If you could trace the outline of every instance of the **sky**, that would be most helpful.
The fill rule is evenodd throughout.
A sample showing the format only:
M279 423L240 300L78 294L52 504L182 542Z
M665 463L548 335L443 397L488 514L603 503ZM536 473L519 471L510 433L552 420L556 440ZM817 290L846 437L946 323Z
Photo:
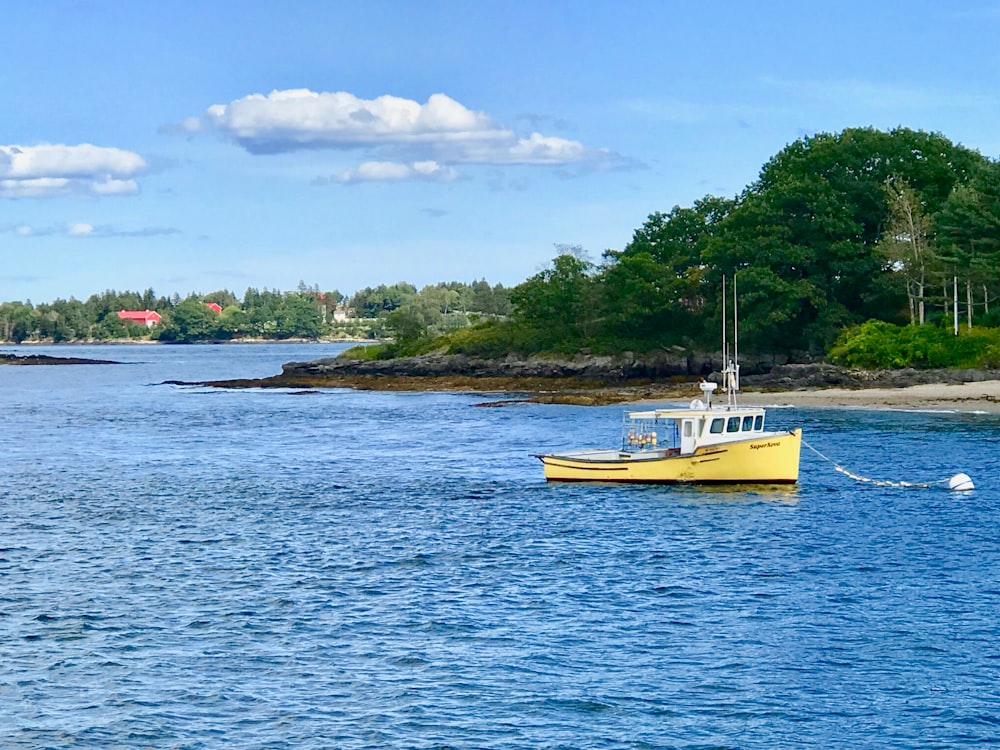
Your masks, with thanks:
M4 38L0 51L0 301L82 298L110 289L186 295L228 289L240 296L248 287L293 290L301 283L347 294L379 284L485 280L511 287L546 268L561 246L578 246L594 262L607 249L622 249L649 215L711 195L734 197L756 178L768 159L799 138L851 127L908 128L936 132L994 159L1000 154L1000 0L784 2L570 1L208 0L143 3L121 0L41 0L3 3Z

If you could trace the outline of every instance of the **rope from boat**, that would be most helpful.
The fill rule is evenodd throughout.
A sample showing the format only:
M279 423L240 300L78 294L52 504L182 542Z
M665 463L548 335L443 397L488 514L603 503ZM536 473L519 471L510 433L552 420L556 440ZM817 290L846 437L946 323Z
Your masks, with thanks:
M950 476L940 480L924 482L909 482L903 481L881 480L874 479L855 474L828 457L811 445L803 438L802 443L822 459L832 464L835 470L857 481L872 484L876 486L904 488L929 488L941 485L947 485L950 480Z

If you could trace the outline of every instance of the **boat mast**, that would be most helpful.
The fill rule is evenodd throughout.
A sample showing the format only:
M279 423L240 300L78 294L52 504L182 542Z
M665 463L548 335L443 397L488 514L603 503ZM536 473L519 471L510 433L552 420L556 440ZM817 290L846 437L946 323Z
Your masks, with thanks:
M723 278L722 313L723 323L723 347L724 367L722 371L723 381L723 388L727 394L727 402L729 407L737 406L736 395L739 390L738 337L738 308L736 276L734 271L733 282L734 341L733 358L730 359L726 328L727 320L726 300L727 296L725 275Z
M734 364L738 369L738 304L737 289L736 274L734 271L733 282L733 299L734 321ZM737 378L736 389L738 392L739 388L738 377Z
M727 333L727 310L726 303L727 297L726 280L726 276L723 274L722 283L722 346L723 366L722 370L723 374L723 381L722 386L724 390L728 387L724 376L729 360Z

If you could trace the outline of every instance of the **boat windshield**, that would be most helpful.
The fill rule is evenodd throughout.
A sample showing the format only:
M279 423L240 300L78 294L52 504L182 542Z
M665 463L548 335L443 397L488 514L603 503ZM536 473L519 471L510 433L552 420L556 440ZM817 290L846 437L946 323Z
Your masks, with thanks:
M680 447L680 430L678 422L673 419L662 419L655 416L644 417L632 416L627 414L623 417L622 436L622 451L639 451L673 449Z

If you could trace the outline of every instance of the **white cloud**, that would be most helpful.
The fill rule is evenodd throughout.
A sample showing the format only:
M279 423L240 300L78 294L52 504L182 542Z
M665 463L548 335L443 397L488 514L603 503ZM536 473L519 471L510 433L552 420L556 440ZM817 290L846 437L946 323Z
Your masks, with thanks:
M604 150L588 149L581 142L555 137L547 137L535 132L527 138L521 138L501 149L470 149L466 154L460 155L459 161L489 164L514 164L559 165L599 160L603 157L609 157L610 153Z
M109 177L101 181L94 181L91 188L93 193L99 195L126 195L138 192L138 183L134 180L123 180Z
M345 92L313 92L305 88L250 95L234 101L209 107L200 117L185 119L177 128L186 132L216 132L256 154L275 153L321 148L368 151L374 157L341 174L336 181L427 179L455 179L449 164L496 164L557 165L588 162L606 162L615 158L608 150L588 148L580 142L533 133L524 138L511 129L495 124L488 114L470 109L444 94L432 94L425 103L389 95L366 100ZM419 165L434 164L429 173Z
M180 230L169 227L144 227L136 229L122 229L107 225L95 225L85 222L70 222L68 223L59 223L46 226L16 225L0 225L0 234L7 233L14 233L21 237L67 236L82 238L155 237L179 234Z
M70 180L53 178L39 178L37 179L0 179L0 196L11 198L38 197L46 197L70 193Z
M116 148L95 146L91 144L70 145L56 144L41 144L36 146L0 145L0 197L16 198L35 197L47 197L72 194L89 195L116 195L131 194L138 191L138 185L134 178L145 171L148 166L145 160L136 153Z
M354 168L344 171L334 179L339 183L351 183L377 181L397 181L414 179L432 181L450 181L457 178L457 172L450 167L441 165L433 161L424 161L407 164L397 162L377 161L363 163Z
M207 108L200 118L187 118L180 127L189 132L208 130L216 131L236 141L252 152L281 152L310 147L330 147L349 148L386 143L432 143L441 140L475 140L505 138L510 131L495 128L484 113L471 111L444 94L433 94L424 105L412 100L390 96L364 100L345 92L319 93L304 89L273 91L268 95L253 94L226 104L217 104Z

